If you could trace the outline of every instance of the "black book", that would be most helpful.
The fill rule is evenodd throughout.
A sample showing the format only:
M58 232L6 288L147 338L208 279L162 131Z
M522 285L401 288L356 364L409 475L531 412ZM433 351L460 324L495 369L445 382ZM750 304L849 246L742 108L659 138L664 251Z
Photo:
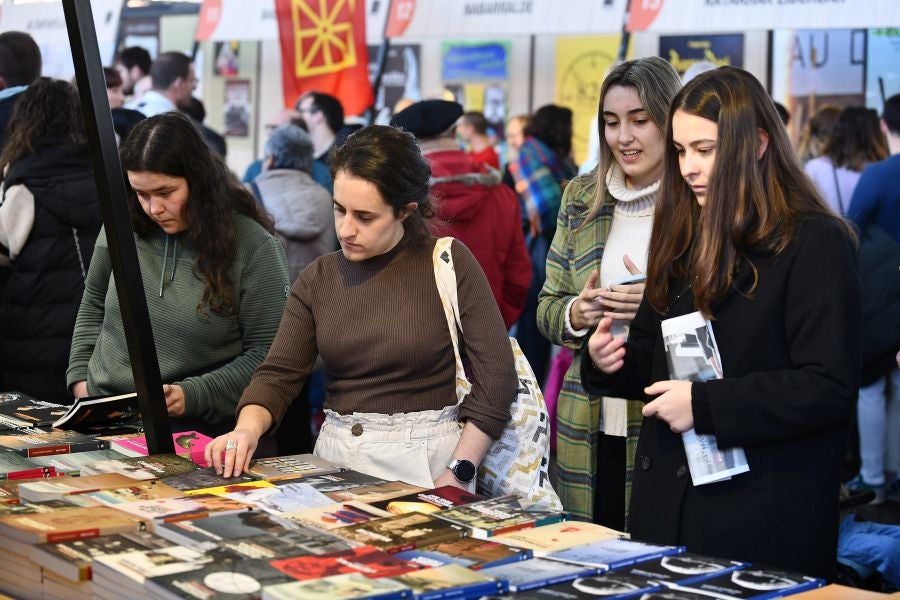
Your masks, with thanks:
M203 598L207 600L227 599L231 600L260 598L263 587L271 585L291 582L295 580L274 568L265 560L239 559L218 557L210 563L204 564L198 569L185 572L148 578L145 583L145 588L156 597L179 599L184 597Z
M637 563L624 568L620 572L650 578L662 582L668 582L683 585L719 576L746 566L747 563L705 556L692 553L684 553L665 556Z
M140 421L140 409L136 392L122 395L85 397L77 399L65 414L52 423L53 428L78 431L84 433L108 433L110 429L117 430L130 427L136 427Z
M824 580L792 572L756 565L746 567L696 582L688 586L682 586L666 583L669 588L684 591L723 595L733 598L761 600L771 598L778 598L821 587L825 584Z
M59 404L39 400L20 392L0 392L0 431L8 432L22 430L28 431L34 428L46 427L65 414L69 407Z
M105 449L109 448L109 443L103 440L99 440L91 436L72 431L52 431L52 432L33 434L12 434L0 435L0 448L17 452L23 456L30 458L50 455L74 453Z
M661 591L665 587L660 583L650 578L619 572L612 572L603 574L578 577L571 580L546 587L523 592L517 592L516 597L525 600L540 600L549 599L580 600L600 597L631 598L646 598L645 594Z

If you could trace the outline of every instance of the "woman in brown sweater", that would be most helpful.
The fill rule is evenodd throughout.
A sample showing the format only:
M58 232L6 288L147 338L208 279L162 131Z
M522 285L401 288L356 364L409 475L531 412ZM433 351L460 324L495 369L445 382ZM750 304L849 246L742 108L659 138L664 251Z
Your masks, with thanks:
M226 478L247 469L260 437L278 425L320 355L329 376L326 419L314 452L346 467L390 479L401 479L422 486L456 485L468 488L486 451L503 430L518 386L513 357L503 322L485 275L467 248L457 241L452 244L466 357L471 366L472 393L457 407L455 388L455 360L449 331L434 277L432 257L435 240L427 229L434 212L428 193L431 171L411 135L389 127L371 126L352 135L333 155L335 227L342 251L320 257L300 274L291 290L281 325L270 351L240 399L236 430L218 438L207 447L207 457Z

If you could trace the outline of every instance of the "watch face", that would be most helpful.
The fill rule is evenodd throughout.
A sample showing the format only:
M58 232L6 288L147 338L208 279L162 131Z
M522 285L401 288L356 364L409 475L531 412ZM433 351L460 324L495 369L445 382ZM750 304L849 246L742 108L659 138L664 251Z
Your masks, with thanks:
M473 463L467 460L459 460L453 469L456 478L463 483L469 483L476 475L477 471Z

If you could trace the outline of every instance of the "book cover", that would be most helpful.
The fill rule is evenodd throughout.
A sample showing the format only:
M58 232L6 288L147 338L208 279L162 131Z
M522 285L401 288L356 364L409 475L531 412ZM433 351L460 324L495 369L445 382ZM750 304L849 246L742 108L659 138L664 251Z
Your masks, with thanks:
M420 492L428 489L398 481L372 485L366 485L343 490L323 492L335 502L357 501L368 504ZM382 511L386 517L389 513Z
M42 542L54 542L95 537L115 533L122 533L141 530L142 524L140 520L115 509L101 506L60 510L42 514L32 514L0 517L0 533L18 541L30 544Z
M13 505L20 504L21 500L19 496L19 486L23 483L43 480L46 477L37 477L39 478L18 479L12 480L0 479L0 506L5 505Z
M260 508L274 514L290 513L309 508L335 504L331 499L307 484L299 482L280 486L273 486L269 488L260 488L253 490L226 494L231 498L254 503Z
M415 511L426 513L430 513L467 504L485 499L484 496L468 492L457 487L450 485L400 496L390 499L368 502L372 506L392 514L403 514Z
M329 530L367 522L376 519L384 518L382 511L376 511L364 504L351 501L338 503L279 514L280 516L292 522L324 530Z
M340 472L342 468L322 458L311 454L301 454L259 459L254 461L249 470L250 473L262 479L273 481L303 478Z
M98 433L106 430L124 425L132 425L140 420L140 413L138 400L136 392L122 395L88 397L76 399L67 412L52 423L53 428L79 431L85 433Z
M244 481L235 480L226 484L212 487L190 490L183 490L184 496L205 495L213 495L229 497L240 492L275 487L273 483L264 480Z
M465 529L448 521L440 519L437 516L414 512L374 520L341 528L340 535L344 538L366 544L388 552L394 553L465 536Z
M258 480L258 478L245 475L229 478L225 478L216 474L210 467L206 469L201 469L183 474L166 477L166 484L183 491L188 491L221 486L241 482Z
M532 557L532 552L526 549L514 548L490 541L478 540L477 538L463 537L424 546L419 549L429 551L440 552L459 561L463 560L471 562L468 567L474 570L515 562L523 561Z
M57 419L66 413L68 406L38 400L24 393L13 391L0 394L0 431L10 431L49 426Z
M234 540L218 540L218 547L237 555L255 559L274 560L306 555L320 555L345 551L359 545L323 531L308 527L300 527L286 529L278 534L266 533Z
M189 459L175 454L162 454L144 457L128 457L116 460L100 461L82 467L82 474L120 473L133 479L144 480L162 479L172 476L196 471L200 467Z
M594 523L575 521L564 521L534 528L525 529L498 535L492 538L493 541L509 546L531 550L535 556L544 556L548 553L606 539L616 539L626 534Z
M37 544L31 547L30 558L36 563L72 581L85 581L91 579L91 567L95 557L111 554L117 554L129 551L138 551L171 546L170 542L148 532L135 532L131 533L105 535L99 537L62 542Z
M372 579L356 573L336 575L314 580L292 582L268 586L263 589L262 600L342 600L346 599L363 600L400 600L412 597L412 591L402 583L388 579Z
M96 574L94 578L95 582L101 574L115 576L123 583L134 582L142 585L148 577L159 576L194 570L213 561L212 557L184 546L170 545L153 547L146 549L136 549L114 554L105 554L94 557L93 568Z
M570 580L539 588L530 588L530 591L516 591L516 598L524 600L545 600L552 598L571 600L593 599L599 597L622 599L647 599L649 594L666 590L663 585L651 579L625 573L605 573L605 574L582 576Z
M701 382L724 377L722 362L716 342L711 322L700 313L696 312L663 320L661 326L670 378L676 380ZM744 450L740 447L719 449L714 435L698 435L692 428L682 433L682 437L692 481L695 486L727 480L736 475L747 472L749 468Z
M63 474L64 475L76 476L80 474L82 468L86 465L96 462L106 460L116 460L126 457L122 454L112 449L103 449L99 450L85 451L74 453L36 457L28 459L38 465L54 468L57 475Z
M332 492L343 491L365 486L373 486L388 483L387 481L373 476L350 470L346 470L339 473L309 476L304 482L312 486L319 491L325 494Z
M276 521L267 513L260 511L244 511L195 519L156 523L154 529L155 533L178 544L184 545L200 551L214 550L220 540L233 540L257 536L263 534L278 535L284 532L286 528L281 522Z
M718 576L747 566L747 563L710 557L691 553L685 553L665 556L646 561L642 561L623 569L622 572L655 579L661 582L669 582L684 585Z
M594 567L602 571L616 569L631 565L637 562L683 552L683 547L664 546L622 539L611 539L578 546L550 553L545 558Z
M342 551L321 555L307 555L272 561L270 565L296 580L305 580L356 572L370 578L376 578L400 575L421 569L419 565L399 558L370 546L362 546Z
M176 574L148 577L145 583L147 590L152 594L158 594L165 598L182 598L186 597L201 598L208 600L229 599L239 599L254 600L260 598L263 587L292 581L290 577L275 569L263 561L247 559L231 560L217 559L197 569Z
M120 504L116 508L148 522L149 526L154 527L156 522L171 522L181 520L202 518L225 513L252 510L252 505L230 499L217 496L198 496L192 498L174 497L151 499Z
M730 598L762 600L796 594L800 592L821 587L825 584L825 580L777 569L754 565L726 573L687 585L680 585L672 583L664 584L671 590L724 595Z
M161 499L173 499L181 496L182 492L157 480L135 483L126 487L119 487L80 494L79 497L88 498L100 505L112 506L118 508L125 506L132 503Z
M39 464L14 452L0 452L0 479L18 480L25 479L53 477L56 473L54 468Z
M417 600L436 600L440 598L459 597L466 598L479 597L484 595L501 594L506 591L506 582L489 577L480 572L472 571L461 566L453 564L435 568L417 571L391 578L411 588Z
M565 515L561 512L540 511L531 509L529 504L516 496L507 495L468 504L436 513L440 518L469 529L473 538L484 539L503 533L555 523L562 521Z
M135 480L124 475L116 473L109 473L99 475L72 477L61 477L19 484L19 495L21 499L36 502L51 500L59 500L68 495L81 494L116 488L126 488L135 485Z
M549 586L581 577L593 575L597 572L595 568L538 558L533 558L528 560L492 567L485 568L481 572L485 575L508 581L509 591L518 592Z
M52 432L20 435L10 434L0 435L0 450L5 449L14 451L26 457L34 457L107 449L109 443L84 434L71 431L50 431Z
M53 512L57 510L63 510L73 508L73 505L62 501L55 500L52 501L36 503L28 502L22 502L19 504L14 504L0 505L0 516L6 516ZM94 506L94 504L89 505Z
M202 467L209 467L205 459L205 448L213 439L197 431L185 431L172 434L176 454L186 457ZM134 434L130 435L112 436L109 439L110 447L115 449L128 456L149 456L149 451L145 436L141 434Z

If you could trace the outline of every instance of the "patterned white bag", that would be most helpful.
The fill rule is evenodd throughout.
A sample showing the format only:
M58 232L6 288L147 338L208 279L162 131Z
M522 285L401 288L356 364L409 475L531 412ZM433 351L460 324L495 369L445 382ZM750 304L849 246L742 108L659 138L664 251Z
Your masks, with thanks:
M550 423L543 397L531 367L514 338L510 338L519 384L517 396L510 407L511 416L500 438L494 441L480 465L478 479L478 492L491 497L507 494L514 494L535 504L535 509L561 511L562 505L550 482L548 473ZM463 333L459 315L456 277L451 252L452 237L444 237L437 240L433 255L435 278L453 343L456 365L456 392L459 403L471 392L471 385L466 376L460 352L459 334Z

